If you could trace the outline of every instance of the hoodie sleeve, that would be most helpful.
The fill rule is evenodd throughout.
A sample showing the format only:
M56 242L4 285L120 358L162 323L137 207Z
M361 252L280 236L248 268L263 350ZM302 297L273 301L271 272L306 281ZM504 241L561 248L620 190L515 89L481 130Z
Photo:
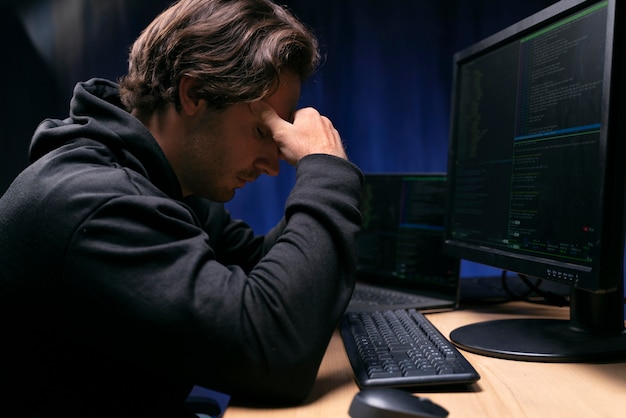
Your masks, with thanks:
M359 200L362 175L354 165L342 159L324 155L311 155L301 160L297 168L296 183L286 203L284 218L277 230L265 237L253 237L249 228L230 220L224 209L206 214L208 223L204 229L189 207L168 199L146 196L122 196L109 199L78 228L67 253L64 280L68 288L67 299L81 315L70 320L89 345L163 374L223 391L237 397L294 402L301 401L309 393L330 337L349 299L353 286L355 240L360 224Z

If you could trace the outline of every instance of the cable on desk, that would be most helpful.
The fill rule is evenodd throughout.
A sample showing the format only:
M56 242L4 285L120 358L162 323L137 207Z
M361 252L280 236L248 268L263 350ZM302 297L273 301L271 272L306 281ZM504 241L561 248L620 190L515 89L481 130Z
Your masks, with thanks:
M521 274L517 274L517 277L521 279L523 283L527 286L527 290L521 294L517 294L507 285L507 270L503 270L501 274L501 279L502 285L506 293L515 301L524 301L534 303L542 303L562 307L569 306L569 298L565 296L541 289L540 286L543 281L542 279L536 279L534 283L525 275ZM538 302L530 297L533 293L543 298L543 302Z

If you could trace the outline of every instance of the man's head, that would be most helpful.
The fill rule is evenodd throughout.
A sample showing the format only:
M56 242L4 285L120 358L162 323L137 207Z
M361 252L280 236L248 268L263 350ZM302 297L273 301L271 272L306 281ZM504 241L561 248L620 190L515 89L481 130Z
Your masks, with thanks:
M269 0L180 0L156 18L142 33L133 46L130 54L128 74L120 80L120 96L127 109L146 124L163 150L179 180L184 196L193 194L219 201L231 200L236 189L264 174L277 175L279 170L279 159L283 158L278 145L249 104L263 100L280 118L289 122L293 119L300 92L300 83L313 73L319 61L318 45L315 37L295 17Z
M297 74L302 82L313 73L319 61L318 45L315 37L289 12L268 0L180 0L162 13L144 30L131 49L128 74L120 80L120 95L125 106L143 116L149 115L164 108L169 104L174 104L180 110L179 83L184 76L195 78L197 82L192 93L199 99L205 99L210 108L221 109L235 103L250 102L268 97L277 87L277 79L281 70L287 69Z

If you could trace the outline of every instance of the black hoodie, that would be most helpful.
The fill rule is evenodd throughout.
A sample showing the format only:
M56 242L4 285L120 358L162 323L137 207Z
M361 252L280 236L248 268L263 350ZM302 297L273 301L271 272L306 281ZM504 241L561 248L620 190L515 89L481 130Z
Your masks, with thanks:
M327 155L309 155L297 164L295 185L286 203L283 221L265 236L256 236L245 223L231 219L223 205L195 197L184 198L172 169L148 129L120 106L116 84L96 79L76 85L67 120L45 120L35 132L31 147L32 164L18 176L0 201L0 325L3 335L0 345L0 408L20 408L22 416L132 416L179 417L182 403L194 383L239 397L272 402L301 402L309 393L328 342L352 291L355 258L353 252L360 221L359 202L362 174L352 163Z

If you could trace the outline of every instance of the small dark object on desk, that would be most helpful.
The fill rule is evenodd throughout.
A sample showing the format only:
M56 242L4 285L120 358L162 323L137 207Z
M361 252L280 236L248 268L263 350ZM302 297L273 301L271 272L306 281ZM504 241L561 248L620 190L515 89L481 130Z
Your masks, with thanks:
M421 398L413 395L409 392L395 388L367 388L362 390L355 395L349 409L349 415L354 418L444 418L448 416L448 411L426 398Z

